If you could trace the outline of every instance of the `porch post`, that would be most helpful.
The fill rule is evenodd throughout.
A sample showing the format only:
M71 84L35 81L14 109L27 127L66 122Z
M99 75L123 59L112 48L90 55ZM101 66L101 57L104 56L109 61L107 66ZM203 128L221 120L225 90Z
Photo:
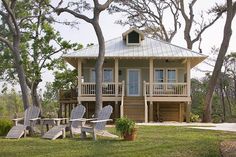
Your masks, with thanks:
M77 64L78 62L78 104L82 103L80 102L81 90L81 86L82 80L81 82L82 76L82 64L80 59L79 58Z
M118 80L119 70L118 71L119 66L118 59L115 59L115 95L117 98L118 94L118 86L119 78Z
M187 60L187 96L190 97L191 89L191 71L190 60ZM186 122L190 122L190 118L191 106L191 102L187 102L186 111Z
M118 67L119 67L118 63L118 59L115 59L115 97L118 97L118 86L119 78L118 77L119 73L118 70L119 72ZM115 117L117 118L119 114L119 110L118 101L116 101L115 104Z
M149 88L150 92L150 97L154 96L153 95L153 59L150 59L149 62L149 75L150 89ZM149 121L153 121L153 103L154 102L150 101L149 108Z
M187 60L187 69L186 67L187 71L187 96L190 97L190 96L191 90L190 92L191 84L191 71L190 62L191 61Z

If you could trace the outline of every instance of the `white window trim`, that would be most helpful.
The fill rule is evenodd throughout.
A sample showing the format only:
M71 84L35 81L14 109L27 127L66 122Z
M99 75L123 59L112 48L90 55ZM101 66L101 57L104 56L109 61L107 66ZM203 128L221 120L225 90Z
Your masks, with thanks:
M154 77L153 79L155 83L159 83L161 82L157 82L156 78L155 78L156 73L155 75L156 71L157 70L163 70L164 76L163 74L164 79L163 77L163 83L167 82L166 81L166 77L165 74L166 76L165 72L166 74L165 68L154 68L154 73L153 77Z
M126 82L127 86L126 84L127 94L129 96L140 96L141 92L141 83L140 85L141 81L141 75L142 77L141 73L141 69L131 68L129 70L128 68L126 74L126 78L127 84ZM139 78L138 87L139 85L138 90L138 94L136 95L129 95L129 84L128 86L129 82L129 71L131 70L135 70L139 72Z
M139 43L129 43L128 40L129 42L128 38L129 40L129 35L128 37L129 34L126 35L126 45L131 46L136 45L140 45L141 43L141 35L137 32L135 32L139 34Z
M168 81L169 77L168 79L168 70L175 70L175 82L170 82L173 83L177 83L177 77L178 79L177 74L177 68L166 68L166 83L171 83L169 82ZM173 90L173 88L169 88L168 84L166 88L168 90Z
M104 70L111 70L112 72L112 81L110 82L114 82L114 72L113 68L103 68L103 75L102 73L103 79L103 83L104 81Z
M173 83L177 83L177 81L178 75L177 77L178 73L177 68L166 68L166 82L167 84L169 79L168 76L168 70L175 70L175 75L176 73L175 78L175 82Z
M94 70L95 71L95 69L94 68L90 68L90 76L89 76L89 80L90 82L95 83L96 82L96 74L95 74L95 81L94 82L92 81L92 72ZM96 72L95 72L96 73Z
M103 68L103 70L102 70L102 79L104 83L104 71L105 69L111 70L112 71L112 81L111 82L113 82L114 81L114 69L113 68ZM92 81L92 71L94 70L95 71L95 68L90 68L90 75L89 75L89 80L90 80L90 82L92 82L92 83L96 83ZM96 80L96 76L95 76L95 80ZM96 74L95 74L96 75Z

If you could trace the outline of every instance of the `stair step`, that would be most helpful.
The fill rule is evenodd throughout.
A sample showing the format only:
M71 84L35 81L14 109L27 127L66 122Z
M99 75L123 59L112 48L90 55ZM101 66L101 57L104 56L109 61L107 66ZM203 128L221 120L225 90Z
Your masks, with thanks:
M125 106L126 104L135 105L144 105L144 102L139 102L141 101L137 102L133 102L129 101L129 102L124 101Z

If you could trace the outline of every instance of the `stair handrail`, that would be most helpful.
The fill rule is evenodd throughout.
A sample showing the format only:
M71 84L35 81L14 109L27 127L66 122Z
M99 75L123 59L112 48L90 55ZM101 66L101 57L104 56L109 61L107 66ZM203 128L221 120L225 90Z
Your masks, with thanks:
M149 122L148 121L148 107L147 102L146 89L146 82L144 79L143 86L143 90L144 94L143 92L144 97L145 109L145 123Z

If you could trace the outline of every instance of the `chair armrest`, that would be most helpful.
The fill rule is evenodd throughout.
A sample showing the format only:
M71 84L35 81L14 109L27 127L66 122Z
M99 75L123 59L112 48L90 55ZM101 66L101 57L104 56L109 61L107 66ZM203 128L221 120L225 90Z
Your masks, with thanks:
M35 123L39 123L39 120L42 118L33 118L28 120L30 121L30 126L33 127L37 124Z
M91 121L91 123L97 123L101 122L114 121L111 119L106 119L102 120L99 120Z
M53 118L51 119L58 120L69 120L69 118Z
M34 121L42 119L40 118L34 118L30 119L30 121Z
M15 127L18 123L18 121L25 119L23 117L19 118L12 119L12 122L13 120Z
M70 119L69 122L79 121L82 122L86 121L86 119L82 118L78 118L80 119Z
M90 118L88 119L84 118L80 118L82 119L78 119L77 121L86 122L86 121L90 121L97 120L97 118Z
M22 117L20 118L11 119L14 121L19 121L25 119Z

